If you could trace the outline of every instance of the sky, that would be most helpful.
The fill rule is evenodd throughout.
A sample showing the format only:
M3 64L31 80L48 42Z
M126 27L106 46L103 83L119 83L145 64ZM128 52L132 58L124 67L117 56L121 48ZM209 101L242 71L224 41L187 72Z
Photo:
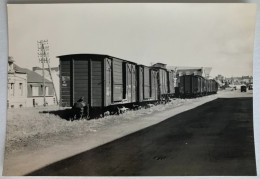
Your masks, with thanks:
M34 66L41 66L38 59L37 50L37 40L49 40L50 65L54 67L59 65L59 60L57 56L69 54L86 53L106 54L146 65L150 65L157 62L164 63L171 66L213 67L210 76L214 77L219 74L229 77L253 75L253 60L254 38L256 18L256 4L247 4L241 3L223 4L211 3L199 4L163 3L145 4L141 3L135 4L122 4L118 3L102 4L103 3L94 4L39 4L29 5L22 4L16 5L14 4L8 5L8 25L9 47L9 56L13 57L17 65L30 69Z

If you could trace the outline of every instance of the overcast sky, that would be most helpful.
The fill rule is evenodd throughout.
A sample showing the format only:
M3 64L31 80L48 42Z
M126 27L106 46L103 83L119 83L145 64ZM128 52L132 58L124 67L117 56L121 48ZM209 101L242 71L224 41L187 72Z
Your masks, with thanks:
M56 56L69 54L82 53L89 53L106 54L146 65L158 62L166 63L170 66L181 66L212 67L211 76L213 77L219 74L229 77L234 76L253 75L253 53L255 26L256 10L256 4L166 4L118 4L112 3L110 4L56 4L42 5L38 4L32 5L8 5L9 55L14 57L15 62L22 67L31 68L34 66L40 66L37 54L37 40L48 39L50 48L51 67L58 66L59 62Z

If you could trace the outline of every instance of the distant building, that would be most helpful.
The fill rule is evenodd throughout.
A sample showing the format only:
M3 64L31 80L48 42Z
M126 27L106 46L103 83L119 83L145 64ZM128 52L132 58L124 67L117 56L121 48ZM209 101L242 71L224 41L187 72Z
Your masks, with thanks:
M224 76L219 74L219 75L215 77L215 80L217 80L223 83L225 81L225 77Z
M253 77L251 76L242 76L242 82L246 83L244 84L249 84L253 83Z
M57 99L59 102L60 94L60 82L59 71L59 67L51 67L53 68L49 68L51 69L51 73L54 84L55 90L56 88L57 98L59 99ZM38 74L42 76L42 68L38 67L33 67L32 70ZM51 80L51 78L49 73L49 69L47 68L43 69L45 70L45 78L49 80L50 82Z
M174 66L171 66L167 67L167 69L171 69L176 71L176 75L177 77L185 75L198 75L202 76L206 78L209 78L210 74L210 73L212 69L211 67L182 67Z
M8 78L7 83L8 88L7 107L10 108L25 107L27 102L27 74L14 68L15 66L14 61L12 57L8 57Z
M178 77L185 75L198 75L202 76L206 78L209 78L209 75L212 69L211 67L189 67L171 66L166 66L166 64L161 63L157 63L151 66L156 67L164 68L173 72L174 86L177 87L180 81L179 82L180 78Z
M15 69L16 69L27 74L27 107L38 106L38 105L42 106L44 103L44 97L43 90L44 92L43 83L43 77L37 73L28 69L19 67L20 66L15 65ZM57 100L54 96L54 92L53 85L51 81L45 78L45 97L47 105L52 105L56 104L56 100Z
M241 77L236 77L226 78L226 80L228 83L229 84L234 85L251 84L253 83L253 77L251 76L243 76Z

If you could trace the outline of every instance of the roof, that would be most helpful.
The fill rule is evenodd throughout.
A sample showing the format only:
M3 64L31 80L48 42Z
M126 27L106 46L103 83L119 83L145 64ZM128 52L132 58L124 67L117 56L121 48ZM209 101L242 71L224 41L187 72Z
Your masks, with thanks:
M151 66L154 67L166 69L166 64L162 63L156 63Z
M85 55L92 56L100 56L109 57L109 55L103 54L86 54L82 53L84 54L69 54L65 55L57 56L58 58L63 57L76 56L81 56ZM110 55L110 57L111 57L111 56ZM115 56L115 58L116 58L116 57Z
M42 70L42 68L40 67L35 66L37 67L32 67L33 72L34 71L38 70ZM50 69L55 71L59 71L59 67L51 67ZM49 68L44 68L44 70L49 70Z
M82 53L84 54L70 54L58 56L55 57L62 59L61 58L65 57L69 57L82 56L95 56L105 58L115 58L123 61L132 63L133 64L138 64L129 60L124 59L112 56L104 54L86 54Z
M26 73L27 75L27 82L36 83L42 83L43 81L43 80L42 76L37 73L25 68L22 68L18 66L15 63L14 66L15 71L20 72ZM51 83L51 81L49 81L49 80L45 78L45 82L47 83Z
M203 68L208 68L206 67L193 67L179 66L170 66L166 67L169 69L173 69L176 70L174 69L181 70L201 70Z

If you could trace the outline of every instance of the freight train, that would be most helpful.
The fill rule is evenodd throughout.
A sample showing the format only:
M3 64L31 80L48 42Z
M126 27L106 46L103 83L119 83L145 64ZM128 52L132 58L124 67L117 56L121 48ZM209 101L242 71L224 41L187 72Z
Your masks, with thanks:
M173 71L165 68L166 65L159 63L153 66L147 66L111 56L96 54L72 54L57 57L60 59L60 105L64 107L72 107L77 100L83 97L89 109L88 114L89 115L100 112L102 113L108 110L113 110L119 107L125 106L128 107L150 103L154 103L163 101L167 102L170 98L175 97L187 98L207 95L217 93L218 87L216 81L206 79L201 76L195 75L184 75L179 77L179 83L178 87L174 87L174 82Z

